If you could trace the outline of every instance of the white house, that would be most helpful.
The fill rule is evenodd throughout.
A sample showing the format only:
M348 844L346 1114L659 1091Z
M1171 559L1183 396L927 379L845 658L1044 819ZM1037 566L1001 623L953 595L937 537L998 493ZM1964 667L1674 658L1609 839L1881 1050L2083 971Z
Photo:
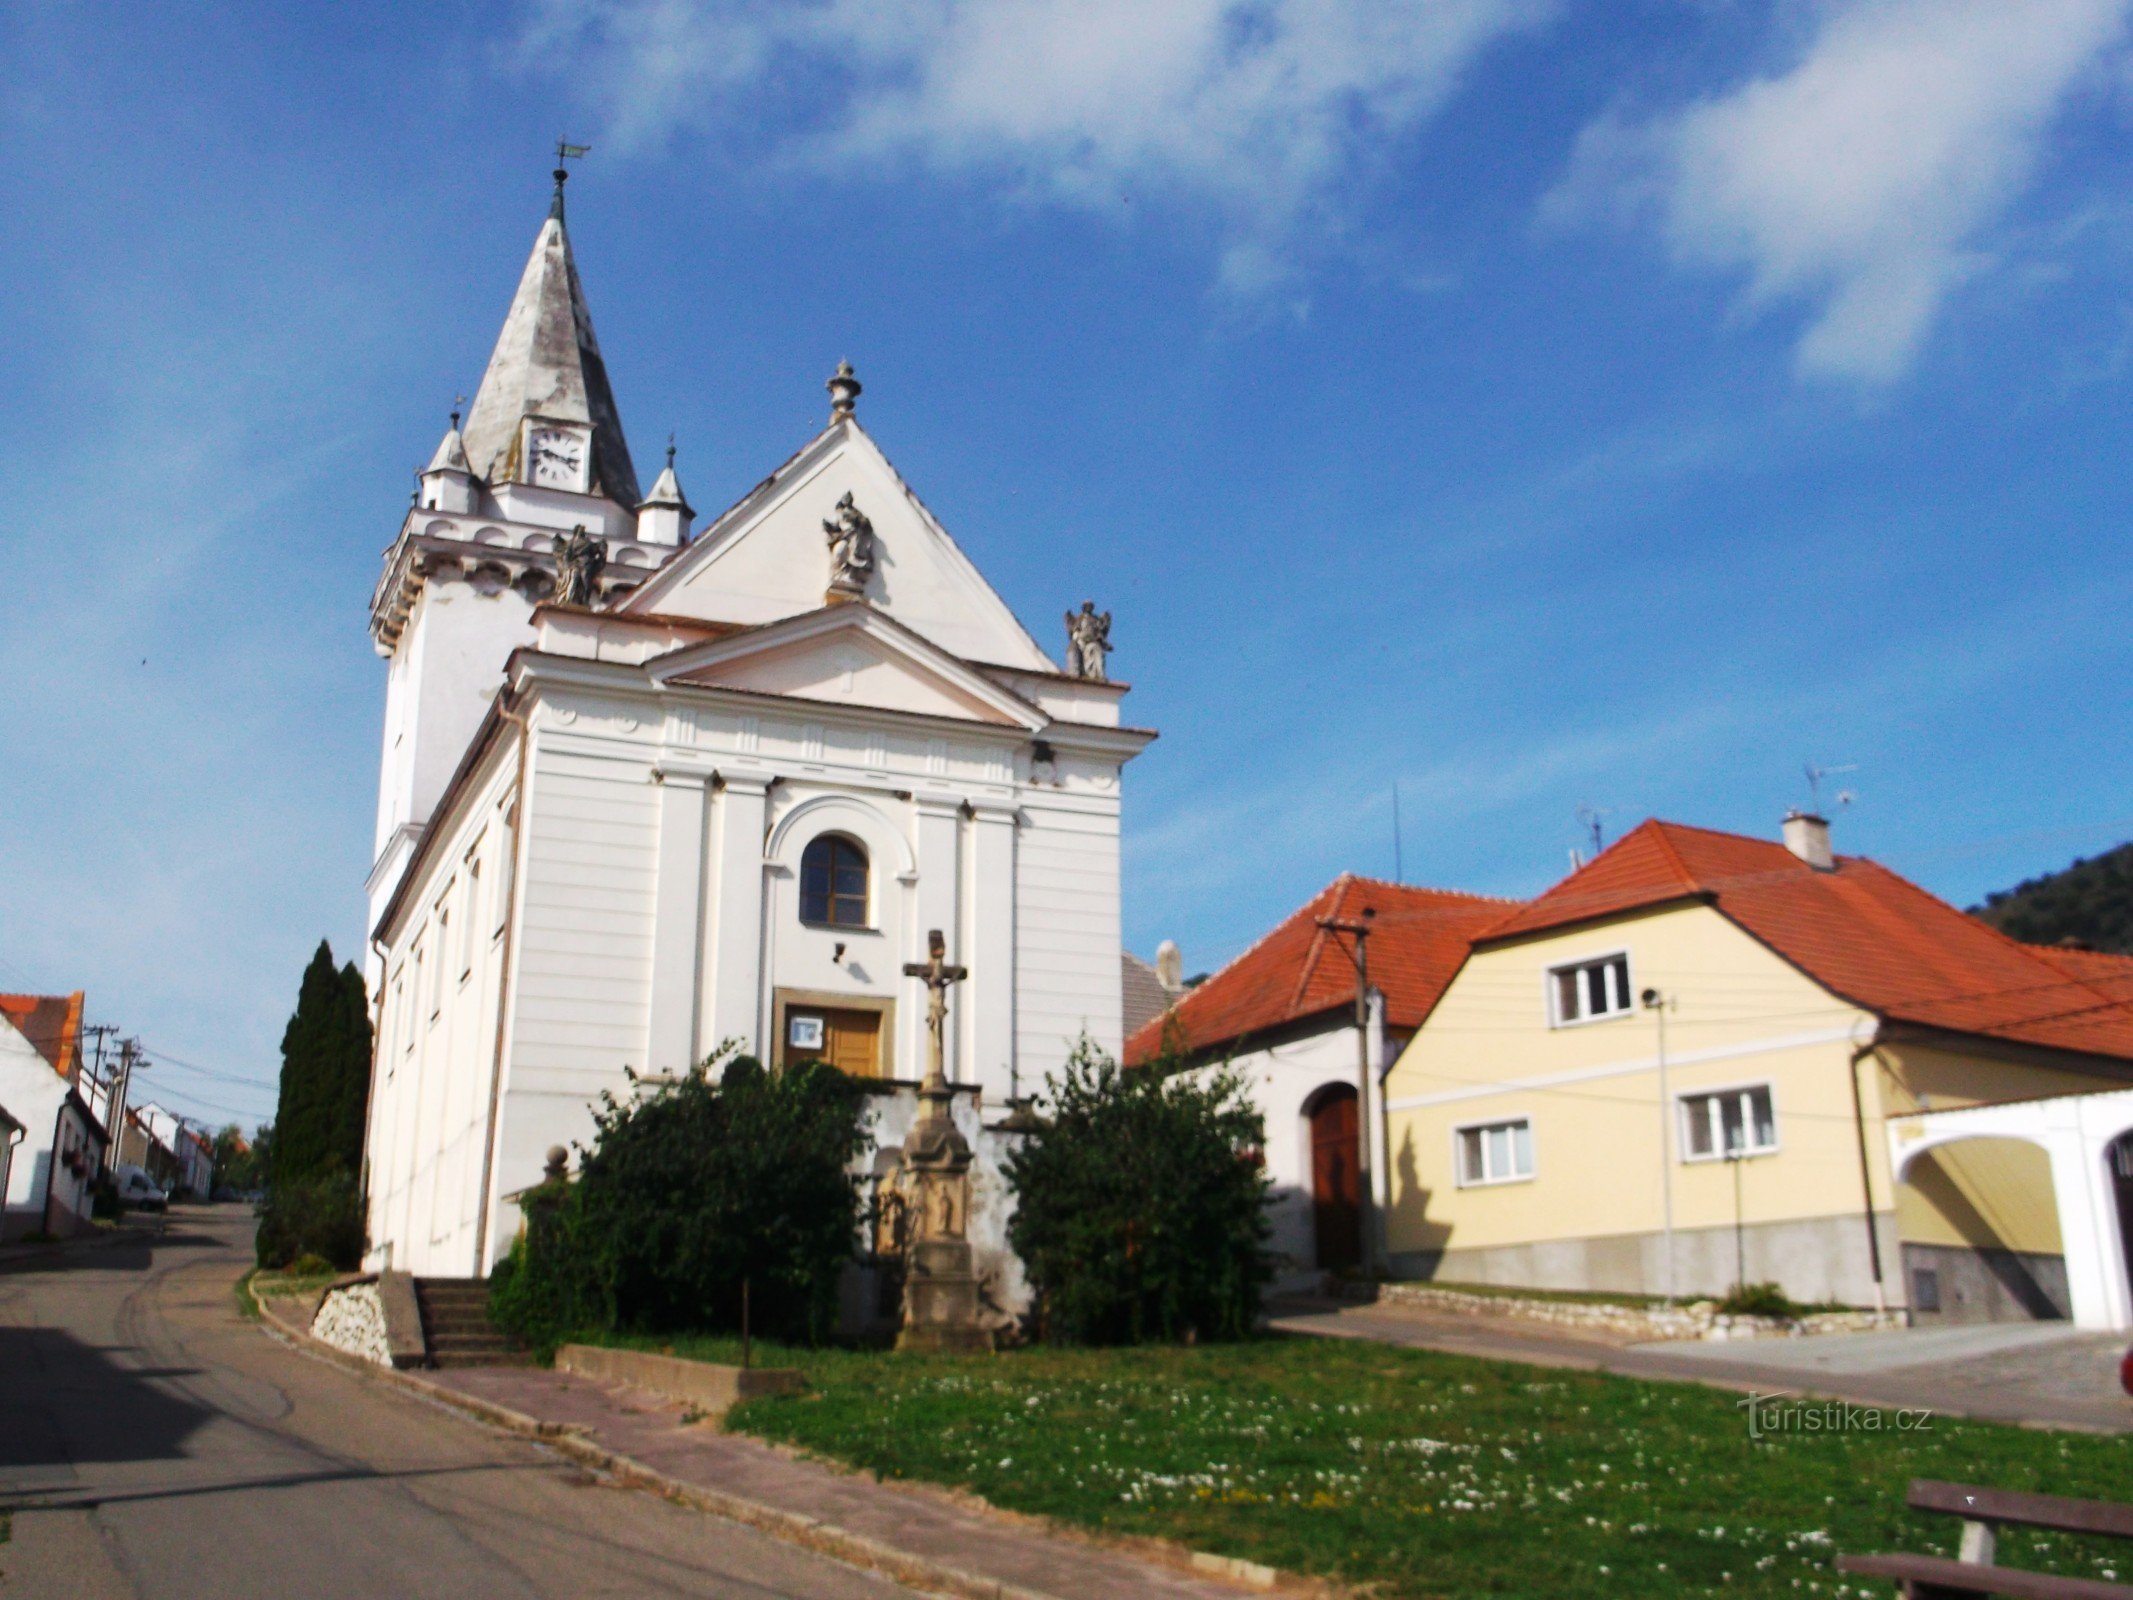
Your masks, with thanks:
M0 995L0 1103L21 1132L0 1131L0 1137L15 1140L11 1159L6 1164L4 1213L0 1213L0 1239L42 1232L63 1237L89 1227L93 1183L102 1167L106 1133L84 1096L80 1047L84 995L79 991L67 996Z
M1512 909L1506 900L1400 885L1344 874L1226 966L1196 986L1128 1038L1124 1060L1136 1069L1162 1062L1204 1070L1227 1062L1243 1078L1266 1123L1264 1158L1273 1186L1270 1214L1278 1286L1296 1286L1325 1270L1361 1266L1363 1132L1369 1133L1371 1191L1381 1214L1388 1193L1381 1083L1387 1069L1465 959L1469 939ZM1356 990L1366 977L1364 1014L1359 1027ZM1357 966L1357 930L1362 930L1362 966Z
M516 1233L515 1193L538 1180L548 1148L587 1138L597 1095L628 1093L626 1074L677 1075L734 1039L770 1064L817 1055L881 1086L877 1140L894 1140L923 1069L923 986L903 974L937 928L968 975L953 994L946 1067L979 1155L972 1241L997 1261L1004 1219L987 1119L1058 1066L1083 1031L1114 1052L1120 1042L1119 833L1122 768L1154 735L1125 725L1090 621L1071 634L1071 672L1040 647L856 420L859 384L847 365L832 380L829 424L695 537L672 461L642 501L569 251L559 186L466 426L447 435L388 553L371 614L374 639L389 665L376 863L370 876L378 1034L365 1156L373 1264L442 1277L486 1274Z

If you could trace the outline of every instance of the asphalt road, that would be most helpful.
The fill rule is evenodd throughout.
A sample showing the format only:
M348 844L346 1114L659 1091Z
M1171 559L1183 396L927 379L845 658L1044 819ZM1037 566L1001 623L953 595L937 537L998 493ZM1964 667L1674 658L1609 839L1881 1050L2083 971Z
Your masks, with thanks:
M643 1493L613 1487L529 1441L501 1433L283 1346L238 1316L232 1287L249 1261L251 1218L236 1207L174 1211L163 1232L45 1262L0 1265L0 1512L11 1512L11 1540L0 1544L0 1596L338 1600L342 1597L725 1596L878 1600L908 1592L827 1559Z

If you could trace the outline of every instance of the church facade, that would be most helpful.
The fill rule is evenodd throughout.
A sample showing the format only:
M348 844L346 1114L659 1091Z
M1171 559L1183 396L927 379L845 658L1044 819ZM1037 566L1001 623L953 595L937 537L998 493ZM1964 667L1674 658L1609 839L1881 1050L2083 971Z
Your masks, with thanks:
M980 1153L970 1229L982 1257L1005 1250L994 1129L1012 1094L1038 1089L1084 1033L1113 1054L1121 1048L1119 835L1122 769L1155 735L1126 725L1104 665L1109 620L1087 608L1069 619L1066 667L1039 646L857 421L858 379L840 367L826 428L699 533L672 463L641 496L564 228L561 179L463 432L456 416L390 549L372 607L372 635L388 667L376 856L369 883L377 1037L364 1165L372 1265L433 1276L485 1275L516 1236L515 1194L540 1180L547 1150L587 1138L597 1097L689 1071L731 1041L771 1066L815 1056L870 1082L883 1158L910 1121L926 1052L924 984L906 974L937 929L962 968L942 1046L957 1118Z

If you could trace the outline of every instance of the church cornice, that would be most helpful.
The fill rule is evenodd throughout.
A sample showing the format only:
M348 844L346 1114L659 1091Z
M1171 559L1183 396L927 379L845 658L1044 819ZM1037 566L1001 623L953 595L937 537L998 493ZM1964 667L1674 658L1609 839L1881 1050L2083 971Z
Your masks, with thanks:
M854 728L899 728L951 734L960 739L1015 749L1051 735L1052 723L1028 727L886 707L813 699L724 686L659 681L648 675L647 664L608 662L523 648L513 653L507 675L515 691L530 694L548 686L564 686L657 703L729 704L756 714L768 708L790 722ZM1110 735L1119 731L1100 727L1090 731Z
M425 585L431 581L464 581L493 593L513 587L537 605L555 588L554 529L483 517L417 508L411 511L396 541L385 553L383 570L371 601L371 633L379 655L391 656ZM625 540L609 540L609 564L601 578L602 599L634 590L675 551L671 548Z

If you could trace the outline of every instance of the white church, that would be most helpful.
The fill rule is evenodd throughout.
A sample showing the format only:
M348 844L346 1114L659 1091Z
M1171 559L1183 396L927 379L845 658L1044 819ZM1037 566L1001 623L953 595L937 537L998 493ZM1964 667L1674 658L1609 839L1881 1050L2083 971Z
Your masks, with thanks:
M1001 1218L987 1128L1058 1068L1082 1033L1116 1055L1121 1042L1119 841L1122 767L1155 736L1122 720L1123 685L1106 680L1107 616L1070 615L1065 667L1038 645L856 419L860 385L847 365L831 379L828 426L698 533L672 462L642 494L570 250L558 185L463 430L456 415L385 558L370 625L388 669L375 860L368 881L377 1043L365 1147L370 1266L434 1277L485 1276L518 1232L514 1194L539 1181L548 1149L588 1138L598 1094L687 1072L731 1039L770 1065L814 1055L872 1083L879 1145L908 1125L925 1062L924 984L902 974L937 928L969 977L955 988L944 1051L959 1121L980 1148L972 1243L999 1254Z

